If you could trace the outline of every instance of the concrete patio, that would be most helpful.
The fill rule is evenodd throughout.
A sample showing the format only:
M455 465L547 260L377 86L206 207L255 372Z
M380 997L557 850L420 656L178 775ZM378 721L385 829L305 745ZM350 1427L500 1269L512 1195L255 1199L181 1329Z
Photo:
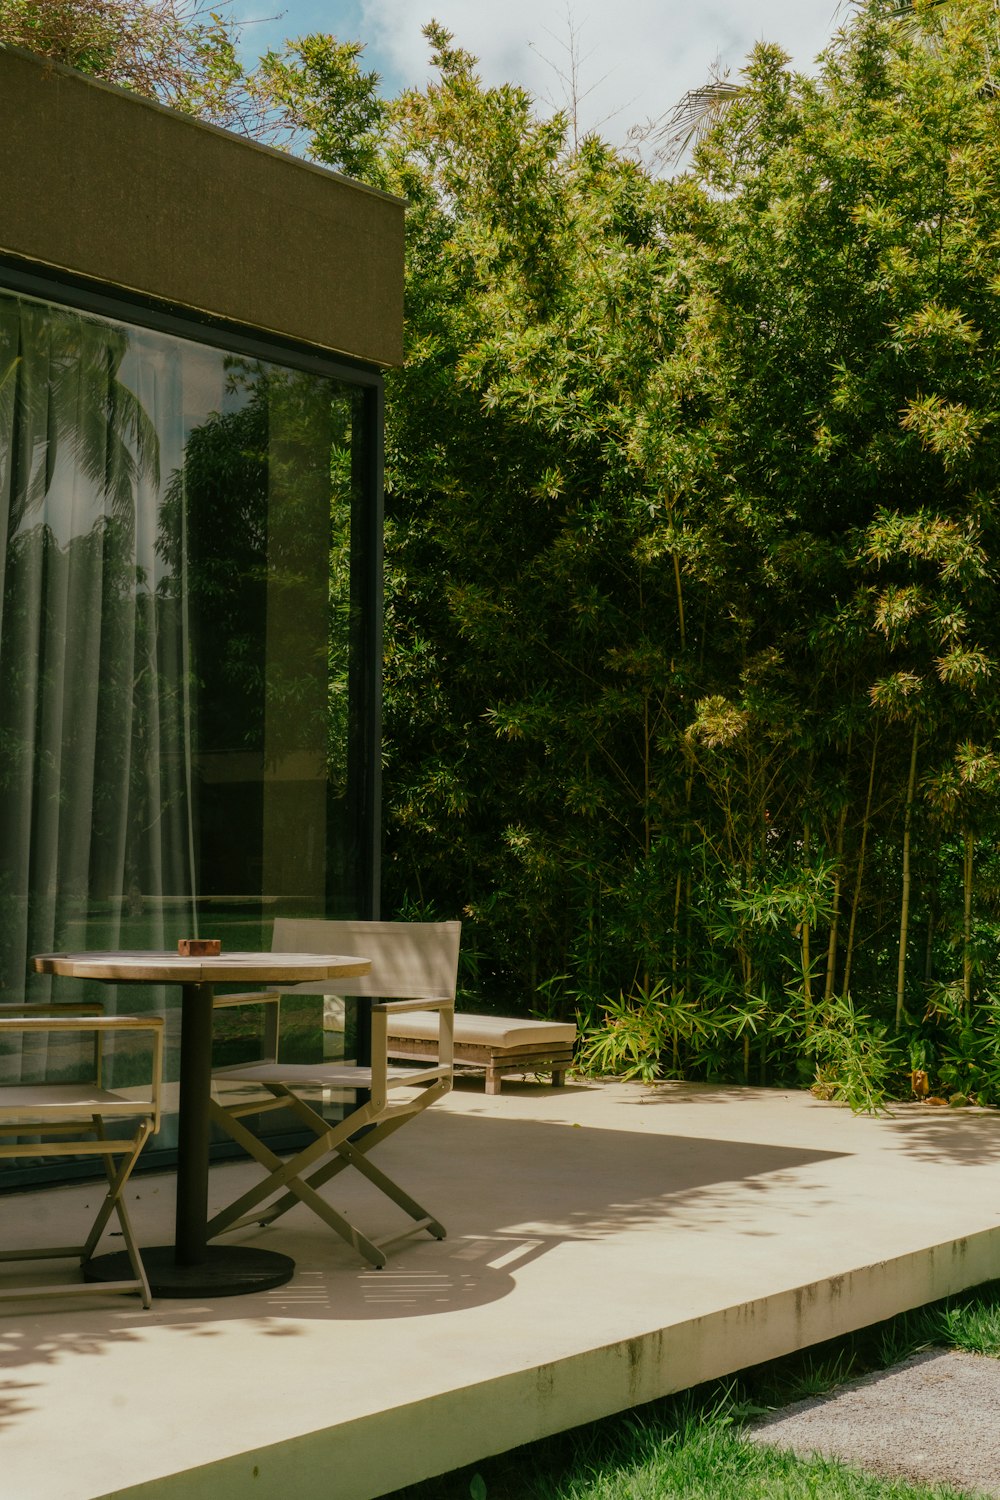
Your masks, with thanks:
M858 1117L804 1093L686 1086L576 1085L560 1090L514 1081L492 1099L472 1080L383 1148L383 1160L448 1223L449 1239L406 1241L381 1273L367 1270L302 1208L247 1240L292 1254L299 1269L290 1284L268 1293L207 1303L159 1301L146 1313L129 1297L7 1304L0 1326L0 1489L5 1500L272 1500L359 1500L869 1323L1000 1275L1000 1114L904 1105L885 1118ZM2 1245L34 1242L88 1190L76 1188L0 1199ZM171 1238L172 1178L146 1175L132 1189L135 1224L143 1244ZM389 1233L396 1210L338 1178L334 1202L370 1198L362 1222ZM221 1201L248 1166L213 1168Z

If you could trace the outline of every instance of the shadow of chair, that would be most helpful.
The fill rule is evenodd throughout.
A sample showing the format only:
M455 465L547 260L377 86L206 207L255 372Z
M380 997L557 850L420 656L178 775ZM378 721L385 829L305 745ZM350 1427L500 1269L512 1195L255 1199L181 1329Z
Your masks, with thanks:
M137 1292L148 1309L151 1301L149 1284L122 1194L144 1146L159 1127L164 1025L162 1017L105 1016L98 1005L43 1005L5 1008L0 1018L0 1040L10 1047L37 1033L56 1046L72 1038L88 1037L92 1045L84 1078L72 1081L52 1076L38 1082L0 1082L0 1160L101 1157L109 1185L83 1244L30 1247L0 1251L0 1262L26 1262L78 1257L86 1279L88 1264L112 1215L117 1217L133 1276L121 1280L0 1287L0 1299L88 1293ZM105 1049L111 1042L146 1032L152 1037L147 1083L113 1091L102 1086ZM131 1127L131 1134L113 1135L108 1125L123 1122Z
M277 919L274 926L272 950L337 954L370 958L369 976L329 982L339 996L359 996L371 999L371 1064L365 1067L345 1062L289 1063L280 1059L280 992L216 996L215 1006L268 1005L271 1022L265 1026L265 1057L256 1062L215 1069L212 1119L264 1168L266 1176L213 1217L207 1226L210 1237L252 1224L268 1225L301 1201L377 1269L386 1265L386 1248L421 1229L442 1240L446 1230L437 1219L369 1159L375 1148L452 1089L454 1012L461 923L355 922ZM335 1209L318 1190L350 1166L406 1213L411 1222L400 1233L376 1242ZM388 1036L393 1017L418 1008L438 1016L438 1054L432 1064L413 1067L388 1066ZM285 1161L244 1123L248 1117L284 1107L314 1138ZM353 1090L356 1102L343 1119L331 1124L321 1112L324 1096ZM304 984L288 992L326 993L321 985Z

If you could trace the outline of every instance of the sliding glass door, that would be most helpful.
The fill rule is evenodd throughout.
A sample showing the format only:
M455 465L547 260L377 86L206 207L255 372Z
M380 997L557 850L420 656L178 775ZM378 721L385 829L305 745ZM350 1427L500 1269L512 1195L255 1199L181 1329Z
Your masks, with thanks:
M345 369L315 355L201 336L13 290L0 290L0 1001L47 998L50 984L29 971L32 953L59 949L174 947L179 936L218 936L227 948L268 948L274 915L372 915L377 884L380 395L377 373ZM117 1008L175 1007L177 996L122 987ZM74 998L72 985L56 980L52 998ZM7 1056L0 1068L25 1071L30 1060Z

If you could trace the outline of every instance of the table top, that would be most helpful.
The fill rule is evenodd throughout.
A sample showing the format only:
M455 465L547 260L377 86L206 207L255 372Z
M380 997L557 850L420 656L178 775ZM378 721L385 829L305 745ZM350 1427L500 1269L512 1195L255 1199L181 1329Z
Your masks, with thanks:
M363 976L370 972L371 962L363 957L328 954L269 952L223 952L216 956L181 956L176 951L120 950L44 954L33 956L33 966L39 973L123 983L160 982L186 984L225 982L302 982L319 979Z

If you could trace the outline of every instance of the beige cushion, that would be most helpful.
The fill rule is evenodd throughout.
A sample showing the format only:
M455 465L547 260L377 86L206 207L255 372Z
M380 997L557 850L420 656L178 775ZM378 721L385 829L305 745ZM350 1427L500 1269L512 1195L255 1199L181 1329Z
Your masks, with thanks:
M542 1021L491 1015L455 1014L455 1042L475 1044L498 1048L565 1045L575 1042L577 1034L576 1023ZM438 1013L429 1011L414 1011L389 1017L389 1034L393 1037L436 1040L438 1036Z

